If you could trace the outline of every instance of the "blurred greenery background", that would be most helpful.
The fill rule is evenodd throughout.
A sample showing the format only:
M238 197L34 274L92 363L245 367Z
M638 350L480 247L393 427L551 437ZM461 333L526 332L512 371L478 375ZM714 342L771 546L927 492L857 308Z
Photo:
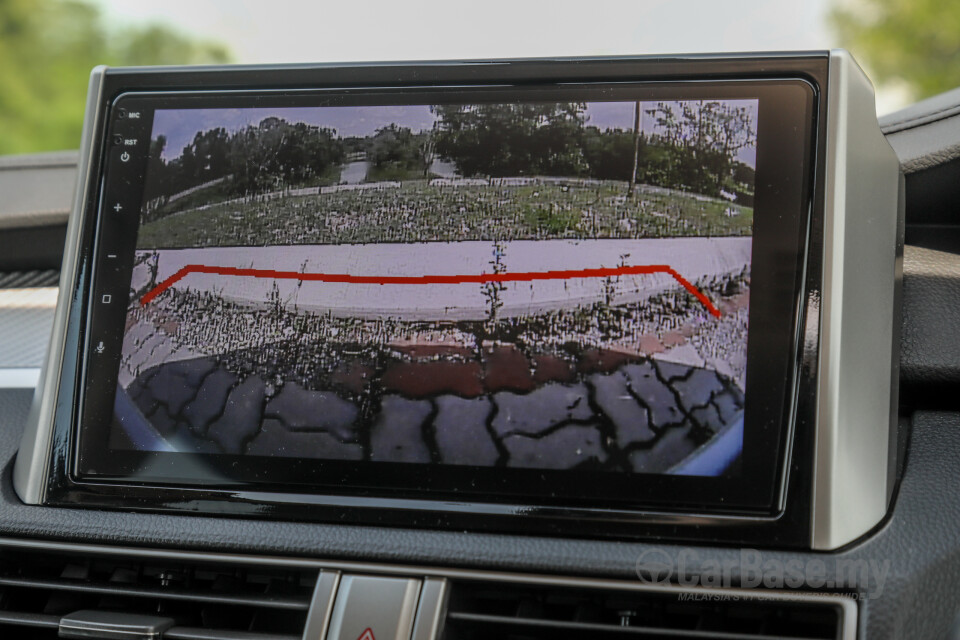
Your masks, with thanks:
M850 50L867 69L874 83L880 86L895 84L903 88L910 99L916 100L931 96L960 86L960 2L952 0L856 0L836 7L829 15L830 25L837 34L840 45Z
M722 51L707 35L727 32L722 45L727 50L838 46L850 49L884 95L897 94L896 104L903 104L960 86L960 2L953 0L780 0L776 7L747 0L724 0L742 7L722 30L714 28L705 3L696 14L704 15L703 24L676 26L678 13L689 15L694 0L651 1L636 4L634 20L598 21L586 38L571 39L569 29L590 28L567 12L519 16L514 23L503 24L501 12L523 13L512 1L490 11L503 29L500 39L490 39L482 22L474 25L479 41L462 28L462 15L445 3L431 6L420 0L358 6L351 16L341 7L276 0L260 4L235 0L205 7L206 25L192 5L205 9L195 0L170 13L173 21L150 19L134 23L117 22L112 15L150 4L137 0L124 5L104 0L0 0L0 155L77 148L89 71L96 65L194 64L232 62L248 43L239 36L222 43L196 34L220 32L215 27L246 22L247 41L266 35L275 39L266 46L278 50L296 38L314 59L333 59L339 53L361 59L355 51L385 58L470 57L475 49L483 56L499 56L664 51L664 45L654 40L658 30L687 51L698 42ZM777 31L791 26L796 30L822 30L815 38L806 33L781 45ZM550 49L518 49L540 37ZM450 40L479 43L448 52ZM590 11L603 16L609 9L600 1ZM403 42L420 42L425 49L402 49ZM179 28L192 20L196 28L190 32ZM247 53L242 62L265 61ZM267 10L275 20L262 19ZM814 15L809 23L798 19Z
M117 30L108 28L98 7L75 0L0 0L0 155L74 148L78 147L90 70L98 64L126 65L213 63L229 62L231 58L227 48L221 44L193 39L161 24Z

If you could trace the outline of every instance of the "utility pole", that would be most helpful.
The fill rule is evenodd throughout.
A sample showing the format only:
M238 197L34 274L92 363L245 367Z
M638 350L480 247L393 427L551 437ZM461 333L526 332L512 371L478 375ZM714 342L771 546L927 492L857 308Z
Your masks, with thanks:
M632 170L629 183L628 196L633 196L635 190L638 166L640 137L641 111L641 102L637 101L635 105L634 136L634 149Z

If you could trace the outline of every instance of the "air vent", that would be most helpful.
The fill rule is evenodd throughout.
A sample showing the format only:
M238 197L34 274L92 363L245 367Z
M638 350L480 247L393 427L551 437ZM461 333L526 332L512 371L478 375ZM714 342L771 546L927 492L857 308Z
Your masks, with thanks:
M677 594L573 588L509 586L501 583L456 582L452 586L443 640L550 640L583 639L600 640L616 638L724 640L832 640L842 637L842 610L835 604L756 599L741 596L709 597L704 593L681 596Z
M4 272L0 271L0 289L28 289L47 287L57 287L59 280L59 272L56 270L31 270L29 271L12 271Z
M0 638L57 638L61 620L78 612L83 616L103 617L102 612L124 614L127 618L172 619L172 625L163 634L164 640L298 640L302 636L317 572L257 566L146 561L28 553L5 551L0 554Z
M43 364L50 339L58 293L57 287L58 271L32 271L0 272L0 361L0 388L33 388L40 373L39 369Z

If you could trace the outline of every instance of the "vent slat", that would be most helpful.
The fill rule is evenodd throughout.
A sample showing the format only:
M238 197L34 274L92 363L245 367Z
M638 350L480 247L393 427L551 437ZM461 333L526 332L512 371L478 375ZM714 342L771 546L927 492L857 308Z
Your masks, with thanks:
M54 640L58 637L61 621L79 612L95 612L108 621L112 614L158 616L175 621L163 636L170 640L300 640L304 629L318 570L266 565L217 562L166 561L161 559L104 556L99 558L67 553L0 552L0 639L30 637L39 640Z
M104 595L110 595L127 597L154 598L236 606L248 606L301 611L306 611L309 607L309 600L275 596L254 596L242 594L211 594L192 591L137 587L125 584L112 585L100 583L73 582L66 580L42 580L17 578L2 576L0 580L0 586L67 591Z
M42 614L6 611L0 611L0 625L7 624L25 627L58 629L59 626L60 616Z
M0 272L0 289L36 288L41 287L57 287L59 280L59 270L33 270L31 271L22 271Z
M301 635L285 634L276 634L238 631L226 631L187 627L179 627L175 626L166 631L163 636L165 640L300 640Z
M765 598L763 591L749 597L734 591L727 596L720 592L637 590L565 585L493 583L482 581L459 581L452 584L443 640L550 640L627 640L631 638L674 640L837 640L843 632L842 606L838 603L815 600Z
M775 635L672 629L648 626L618 626L609 624L546 620L457 612L449 612L448 622L492 625L503 628L508 627L540 628L557 630L591 632L615 635L647 637L651 636L695 640L699 639L708 640L813 640L809 637Z

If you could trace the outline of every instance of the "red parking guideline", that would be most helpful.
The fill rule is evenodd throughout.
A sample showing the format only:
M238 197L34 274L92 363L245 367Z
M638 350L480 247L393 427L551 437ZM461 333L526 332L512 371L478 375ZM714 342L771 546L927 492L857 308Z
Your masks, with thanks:
M668 265L641 265L610 268L592 268L577 270L557 270L537 272L523 272L483 273L476 275L373 276L360 276L345 274L311 273L244 268L222 267L197 264L185 266L153 288L141 298L140 305L146 305L177 282L192 273L199 273L225 276L276 279L289 279L310 282L393 285L468 284L483 284L495 282L517 282L585 278L596 278L663 273L668 274L700 301L713 317L720 317L721 313L704 293Z

